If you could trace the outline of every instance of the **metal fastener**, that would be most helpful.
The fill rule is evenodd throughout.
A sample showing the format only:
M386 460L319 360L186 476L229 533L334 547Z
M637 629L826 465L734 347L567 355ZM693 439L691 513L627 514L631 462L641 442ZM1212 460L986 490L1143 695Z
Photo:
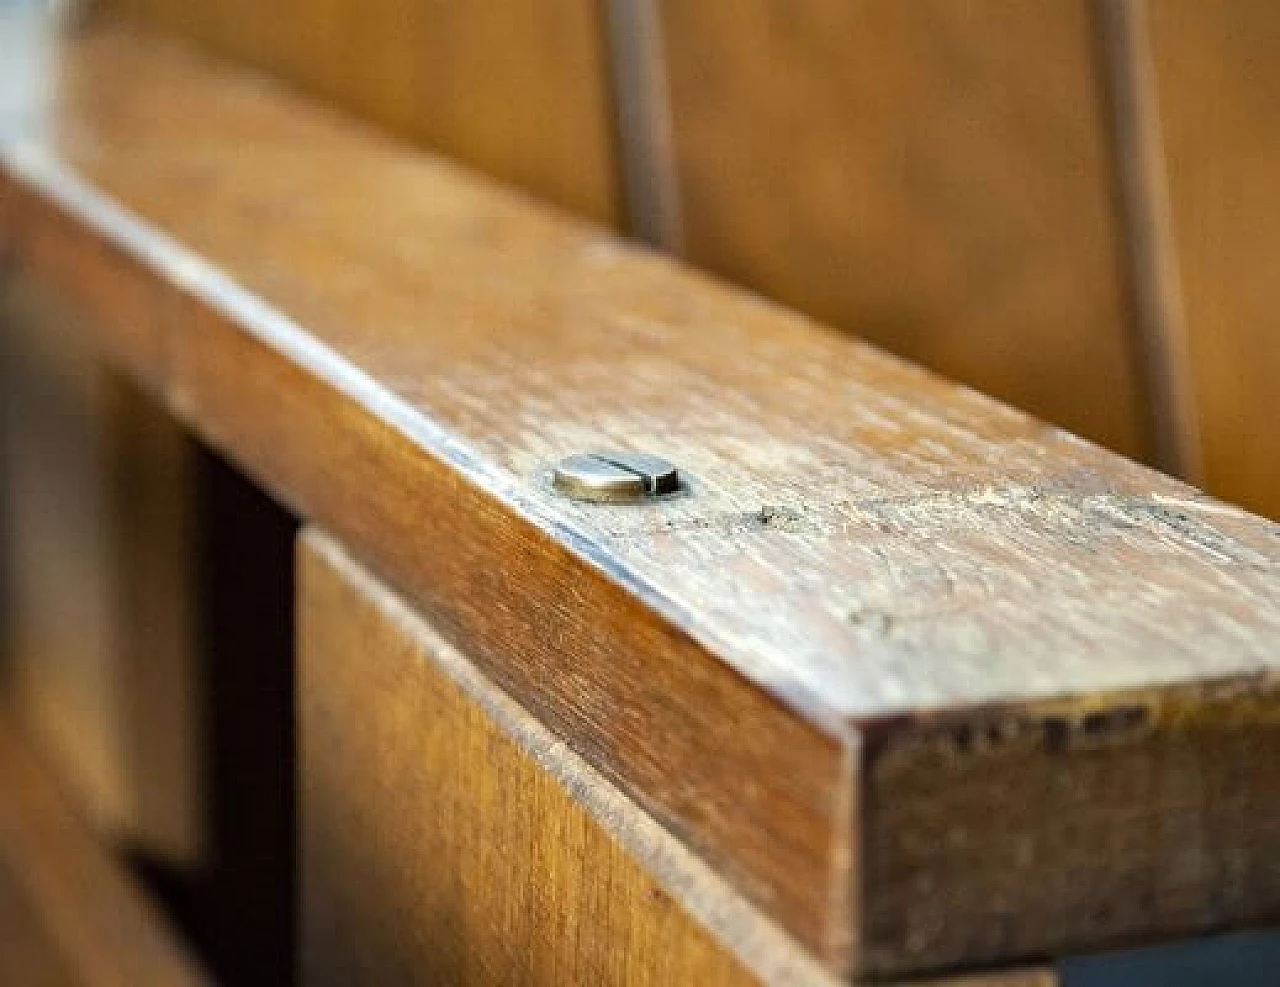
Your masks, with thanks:
M569 456L556 466L553 476L553 486L559 493L576 500L605 503L635 503L678 491L681 483L677 467L659 457L642 453L623 452L615 453L594 452Z

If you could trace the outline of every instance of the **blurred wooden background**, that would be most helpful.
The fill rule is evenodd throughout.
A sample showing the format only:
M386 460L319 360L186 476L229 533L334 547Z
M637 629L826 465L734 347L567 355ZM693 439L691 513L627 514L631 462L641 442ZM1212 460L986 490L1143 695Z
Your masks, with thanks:
M852 0L508 0L475 4L432 0L231 0L209 5L167 0L103 0L103 5L262 68L367 119L587 217L651 237L671 252L1108 446L1206 486L1211 493L1280 517L1280 437L1268 425L1280 358L1274 257L1280 244L1280 82L1272 55L1280 41L1280 9L1261 0L1205 4L1189 0L1053 0L1049 3Z

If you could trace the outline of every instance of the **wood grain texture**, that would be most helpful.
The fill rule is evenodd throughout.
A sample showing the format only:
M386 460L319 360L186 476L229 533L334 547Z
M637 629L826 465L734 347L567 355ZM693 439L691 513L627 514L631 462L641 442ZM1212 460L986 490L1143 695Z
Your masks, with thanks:
M1280 287L1275 258L1280 247L1280 68L1274 55L1280 40L1280 9L1264 0L1243 0L1222 4L1162 0L1141 6L1147 15L1165 149L1177 253L1186 308L1192 364L1202 422L1206 484L1213 492L1273 517L1280 517L1280 437L1273 426L1280 365Z
M686 256L747 286L1131 456L1152 455L1143 379L1134 352L1134 310L1091 0L1047 4L926 2L890 3L879 0L715 0L698 3L661 0Z
M1225 913L1252 912L1265 922L1276 913L1270 890L1280 878L1273 849L1280 840L1280 705L1273 695L1259 696L1251 689L1230 688L1184 696L1124 696L1103 708L1066 704L1058 716L1041 709L1034 717L996 716L902 732L895 740L868 742L867 844L877 849L865 858L863 894L880 905L870 923L868 964L878 969L894 962L886 945L902 942L921 955L942 951L987 957L1031 955L1033 940L1069 943L1105 942L1107 927L1185 932L1213 927ZM983 904L988 923L956 933L954 915L966 906L957 889Z
M601 9L593 0L508 0L478 3L455 0L223 0L215 3L191 3L184 0L102 0L101 5L259 67L400 134L597 221L615 225L619 220L619 187Z
M52 221L136 260L163 321L164 390L172 407L295 509L333 532L497 683L833 969L885 976L1055 954L1134 938L1265 920L1280 910L1277 786L1263 759L1273 757L1280 609L1280 528L759 300L735 292L322 114L261 82L109 29L65 48L59 101L45 138L5 151L2 168L18 276L58 288L67 276L23 247ZM576 506L551 494L547 470L560 455L591 447L648 449L677 461L690 479L685 496L637 508ZM1071 881L1072 900L1090 906L1064 919L1056 894ZM1140 797L1122 779L1134 763L1147 772ZM1081 859L1110 859L1125 881ZM1033 811L1052 787L1054 813Z
M175 423L125 379L103 364L93 331L78 323L77 311L12 283L0 292L0 389L10 430L0 462L0 479L5 485L8 532L2 551L12 579L5 699L61 769L85 809L106 833L175 862L192 863L201 846L196 705L198 691L193 614L189 441Z
M12 934L23 934L20 950L27 954L22 979L5 980L16 985L77 985L81 987L127 987L138 984L192 987L206 983L201 972L131 879L82 827L74 812L21 744L7 722L0 724L0 869L0 895L8 888L22 912L16 917L27 929L0 928L0 945ZM16 954L6 951L0 959L0 972L6 971ZM32 948L41 945L54 953L35 955ZM8 921L13 913L0 908L0 921Z
M1053 971L1045 969L1029 969L1027 970L1005 971L941 979L915 980L894 985L894 987L1059 987L1060 983L1059 979Z
M299 542L299 699L302 844L303 980L306 984L658 984L835 983L795 944L725 886L681 845L487 679L422 620L325 537L311 532Z
M303 982L312 987L328 984L700 984L835 985L797 945L725 885L686 849L512 700L332 539L312 528L298 540L299 690ZM1050 970L1027 970L902 983L896 987L1056 987Z

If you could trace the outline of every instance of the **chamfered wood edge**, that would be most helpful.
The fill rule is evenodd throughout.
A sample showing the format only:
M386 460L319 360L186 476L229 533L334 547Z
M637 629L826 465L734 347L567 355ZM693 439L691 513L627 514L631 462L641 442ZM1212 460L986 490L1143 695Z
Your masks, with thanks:
M300 533L297 549L298 596L303 599L310 584L326 569L341 573L383 618L423 645L422 651L452 683L477 705L509 740L565 789L569 796L703 927L764 983L838 984L801 944L769 920L684 845L484 674L403 600L350 555L336 539L312 525Z
M14 875L79 984L144 983L162 985L201 985L209 982L134 882L85 829L35 760L28 754L7 718L0 719L0 777L4 793L0 801L0 864Z

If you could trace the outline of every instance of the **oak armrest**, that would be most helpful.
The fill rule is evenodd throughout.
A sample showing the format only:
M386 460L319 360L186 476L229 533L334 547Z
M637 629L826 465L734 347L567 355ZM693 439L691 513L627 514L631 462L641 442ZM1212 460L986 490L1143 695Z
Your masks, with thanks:
M59 47L56 94L40 136L5 148L0 169L0 233L15 274L92 310L103 349L284 502L337 535L508 691L836 970L885 975L1041 955L1264 920L1280 913L1280 528L967 390L392 141L246 73L109 25ZM657 452L690 478L686 495L638 507L578 505L554 494L548 470L564 454L600 448Z

